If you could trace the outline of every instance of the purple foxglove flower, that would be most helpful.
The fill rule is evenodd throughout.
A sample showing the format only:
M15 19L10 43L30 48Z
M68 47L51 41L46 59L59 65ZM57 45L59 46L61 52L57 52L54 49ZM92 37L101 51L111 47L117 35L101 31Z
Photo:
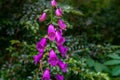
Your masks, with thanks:
M62 35L63 33L62 34L62 29L58 29L57 31Z
M42 78L42 80L50 80L50 72L48 68L44 71Z
M56 42L58 46L63 45L64 41L65 43L65 38L63 37L62 36L60 31L56 31Z
M62 8L57 8L55 12L55 13L57 17L61 17L62 15Z
M58 65L61 70L65 73L67 69L67 64L66 64L60 60L59 60L57 65Z
M33 57L34 59L34 63L35 65L42 59L43 55L43 53L40 53L38 54Z
M57 74L55 75L56 79L57 80L64 80L64 76L59 74Z
M57 46L58 50L63 58L64 57L65 57L68 50L68 48L63 46L64 45L59 45L61 46Z
M56 54L53 49L51 49L49 54L49 58L48 61L51 66L53 66L57 65L58 61L58 58Z
M53 25L54 24L50 24L48 28L48 37L50 41L54 41L56 36L55 35L55 29Z
M38 43L37 41L36 47L39 52L42 53L44 52L44 48L45 48L47 44L46 43L46 38L42 38Z
M66 25L61 18L60 20L59 18L58 23L59 27L63 30L67 29L66 28Z
M52 0L51 3L52 7L56 7L57 3L56 4L56 0Z
M46 13L45 12L39 17L39 21L42 22L46 20Z

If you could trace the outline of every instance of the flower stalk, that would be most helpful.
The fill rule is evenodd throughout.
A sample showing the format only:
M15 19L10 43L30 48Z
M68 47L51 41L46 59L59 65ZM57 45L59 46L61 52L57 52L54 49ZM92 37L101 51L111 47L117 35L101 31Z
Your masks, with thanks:
M65 40L65 38L63 36L63 31L66 30L67 26L63 21L61 17L62 17L63 14L62 9L63 8L58 7L60 8L56 8L57 4L56 0L51 0L51 22L48 27L48 32L47 36L43 37L40 41L36 43L36 49L37 49L39 53L33 57L34 59L34 63L36 66L38 62L40 63L39 68L39 69L36 73L36 77L35 75L34 80L37 78L39 71L41 71L42 73L42 80L50 80L50 72L51 67L53 68L57 66L60 68L63 73L66 73L67 71L67 64L61 60L61 59L57 57L58 53L57 55L55 51L52 47L53 46L49 46L52 48L49 51L48 57L48 61L49 65L43 72L42 70L42 59L45 53L44 52L47 45L47 40L51 41L50 42L50 44L52 44L54 40L56 42L56 46L58 50L60 55L62 56L60 57L66 57L68 49L68 48L64 46ZM57 18L58 16L58 26L54 26L53 21L53 11L56 11L54 12L56 16ZM43 14L39 17L39 21L42 22L44 22L46 19L47 14L44 11ZM64 76L60 74L56 73L55 77L56 79L57 80L64 80ZM55 9L57 10L52 10Z

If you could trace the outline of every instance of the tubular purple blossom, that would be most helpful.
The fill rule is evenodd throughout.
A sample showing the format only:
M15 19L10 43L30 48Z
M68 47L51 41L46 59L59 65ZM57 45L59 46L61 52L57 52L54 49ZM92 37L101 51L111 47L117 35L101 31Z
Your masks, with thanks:
M46 20L46 16L47 16L45 12L39 17L39 21L42 22Z
M57 17L61 17L62 15L62 8L57 8L55 12L55 13Z
M61 20L63 19L59 19L58 22L59 27L63 30L67 29L66 28L66 24Z
M34 63L35 65L42 59L43 55L43 53L40 53L38 54L33 57L34 59Z
M44 48L45 48L47 44L46 43L46 38L42 38L38 43L37 41L36 47L39 52L42 53L44 52Z
M56 4L56 0L52 0L51 3L51 4L52 7L56 7L57 3Z
M65 57L68 50L68 48L63 46L64 45L59 45L61 46L57 46L58 50L63 58L64 57Z
M62 35L63 33L62 34L62 29L58 29L57 31Z
M57 65L58 61L58 58L56 54L53 49L51 49L49 54L49 58L48 61L51 66L53 66Z
M48 28L48 37L50 41L54 41L56 36L55 35L55 30L53 24L50 24Z
M57 80L64 80L64 76L59 74L57 74L55 75L56 79Z
M48 68L44 71L42 78L42 80L50 80L50 72Z
M65 73L67 69L67 64L66 64L60 60L59 59L58 64L59 68Z
M56 31L56 42L58 46L63 45L64 41L65 43L65 38L63 37L62 36L60 31Z

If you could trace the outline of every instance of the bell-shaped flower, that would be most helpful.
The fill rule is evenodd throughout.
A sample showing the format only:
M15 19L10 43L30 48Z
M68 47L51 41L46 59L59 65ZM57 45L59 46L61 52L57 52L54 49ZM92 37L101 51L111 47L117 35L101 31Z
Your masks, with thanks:
M64 76L59 74L56 74L55 76L56 80L64 80Z
M62 8L57 8L55 12L55 13L57 17L61 17L62 15Z
M46 16L47 16L45 12L43 13L42 14L39 18L39 21L42 22L46 20Z
M56 36L55 33L55 29L53 24L50 24L48 28L48 37L50 41L54 41Z
M59 27L63 30L67 29L66 28L66 25L61 18L60 20L59 18L58 23Z
M65 57L68 50L68 48L63 46L64 45L59 45L61 46L57 46L58 50L63 58L64 57Z
M46 69L43 73L42 78L42 80L50 80L50 71L47 67Z
M56 7L57 3L56 4L56 0L51 0L51 5L52 7Z
M35 65L42 59L43 55L43 53L40 53L38 54L33 57L34 59L34 63Z
M39 42L37 42L36 46L37 50L41 53L43 53L46 46L47 45L46 42L47 41L46 38L42 38Z
M48 61L51 66L53 66L57 65L58 61L58 58L56 54L52 48L49 53L49 57Z
M56 33L56 43L58 46L63 45L64 41L65 43L65 39L66 38L62 37L61 32L57 30Z
M58 65L61 70L65 73L67 69L67 64L66 64L60 60L59 60L57 65Z

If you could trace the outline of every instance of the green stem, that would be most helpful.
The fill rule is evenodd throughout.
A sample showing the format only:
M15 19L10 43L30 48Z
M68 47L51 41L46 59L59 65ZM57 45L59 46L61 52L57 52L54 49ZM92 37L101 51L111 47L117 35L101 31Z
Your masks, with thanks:
M53 20L53 9L51 5L51 24Z
M39 68L36 72L36 74L33 79L33 80L37 80L38 72L39 74Z

